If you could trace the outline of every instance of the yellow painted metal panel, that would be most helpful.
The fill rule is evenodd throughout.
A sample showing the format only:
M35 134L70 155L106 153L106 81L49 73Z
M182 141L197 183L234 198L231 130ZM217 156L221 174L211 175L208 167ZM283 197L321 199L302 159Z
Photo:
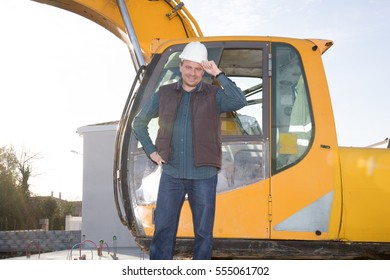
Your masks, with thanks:
M217 196L217 209L214 230L215 237L226 238L259 238L257 239L269 238L268 206L269 184L270 180L268 179L252 185L239 189L221 194Z
M340 148L340 153L342 173L344 203L343 204L343 220L341 234L340 238L350 241L390 242L390 149L356 148Z
M214 235L217 238L256 238L260 239L269 238L268 205L269 179L252 185L223 193L217 195L217 209L215 218ZM183 206L181 214L178 233L178 237L193 237L192 217L188 202L186 201ZM140 206L136 209L140 215L146 235L152 237L154 228L152 221L152 211L155 206Z
M338 170L338 165L336 161L325 163L320 161L327 157L332 157L333 151L315 151L312 149L310 153L298 164L272 177L271 181L272 209L272 239L320 240L337 238L341 213L340 206L340 200L335 198L340 196L339 187ZM313 205L323 197L331 193L332 205L329 209L331 213L322 213L323 216L314 216L302 214L299 218L293 219L293 215L298 215L306 210L311 211L309 207ZM291 218L292 220L287 227L281 230L276 227ZM325 231L320 227L316 227L315 223L326 224L327 230ZM322 219L326 218L326 221L309 221L317 218Z
M326 52L332 45L333 47L333 41L328 40L316 39L307 39L313 42L319 49L321 53L322 54Z

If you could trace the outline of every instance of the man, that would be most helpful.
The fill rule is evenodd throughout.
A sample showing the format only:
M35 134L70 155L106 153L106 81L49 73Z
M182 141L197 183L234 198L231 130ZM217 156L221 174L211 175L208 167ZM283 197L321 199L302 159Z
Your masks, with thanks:
M180 66L181 78L178 82L169 85L161 86L135 118L133 124L133 128L147 155L156 163L163 166L157 199L155 214L155 229L150 248L150 259L173 259L177 231L181 208L187 194L192 213L195 237L193 259L212 259L213 233L217 179L217 174L221 166L221 128L220 113L238 110L246 105L246 99L242 92L217 66L214 61L208 61L207 50L205 46L199 42L192 42L186 45L180 56L181 60ZM148 132L148 124L153 117L159 117L159 129L155 145L151 141ZM205 72L215 77L223 88L201 82Z

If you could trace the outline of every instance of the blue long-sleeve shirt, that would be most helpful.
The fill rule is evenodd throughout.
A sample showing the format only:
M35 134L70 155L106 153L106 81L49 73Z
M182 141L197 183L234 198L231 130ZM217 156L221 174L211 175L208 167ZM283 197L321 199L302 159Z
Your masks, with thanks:
M190 92L183 91L182 97L178 109L172 135L171 154L168 161L163 166L163 172L164 172L176 178L195 179L206 179L218 173L217 167L209 166L196 167L194 163L194 155L192 139L192 132L190 108L191 97L201 86L201 82L195 89ZM157 91L146 104L133 121L133 127L135 134L142 145L147 156L156 151L156 148L151 139L148 132L148 125L151 119L157 117L159 112L159 95ZM218 80L223 89L219 89L216 95L217 103L217 110L221 113L237 110L243 107L247 104L246 99L241 90L235 84L223 74L218 76ZM182 81L179 79L179 86L182 87Z

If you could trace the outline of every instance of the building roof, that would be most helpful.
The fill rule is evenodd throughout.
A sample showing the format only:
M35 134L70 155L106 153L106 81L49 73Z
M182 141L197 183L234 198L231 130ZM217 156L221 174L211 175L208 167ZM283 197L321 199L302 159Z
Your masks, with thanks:
M119 123L119 121L108 121L110 122L106 122L88 125L87 126L79 127L76 132L81 136L85 133L88 132L96 132L107 131L116 130Z

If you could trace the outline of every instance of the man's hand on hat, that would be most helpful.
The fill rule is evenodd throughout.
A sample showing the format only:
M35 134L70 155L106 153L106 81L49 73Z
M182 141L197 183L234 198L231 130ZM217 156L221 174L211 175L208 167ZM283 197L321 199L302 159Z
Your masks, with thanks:
M212 60L210 61L204 61L202 62L202 66L205 72L206 72L211 75L215 77L216 76L220 73L222 72L217 66L215 62Z

